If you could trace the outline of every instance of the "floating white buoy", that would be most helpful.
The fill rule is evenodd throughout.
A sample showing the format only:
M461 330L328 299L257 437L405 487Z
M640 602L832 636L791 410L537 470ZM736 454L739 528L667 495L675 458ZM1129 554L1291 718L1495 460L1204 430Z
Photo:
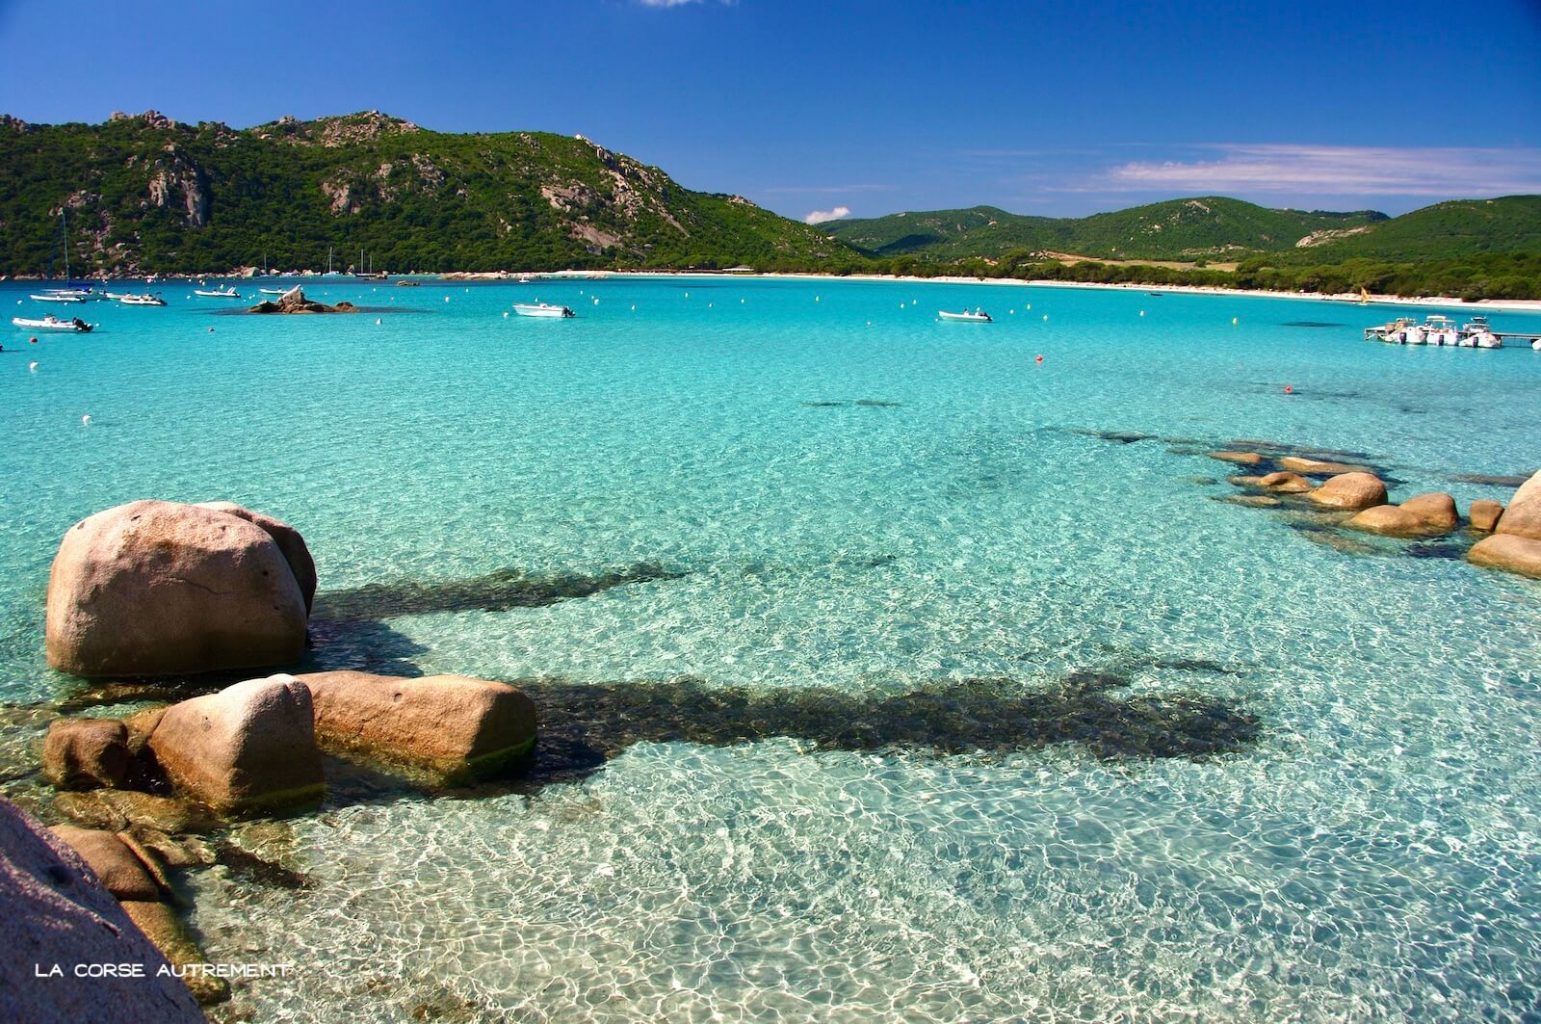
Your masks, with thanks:
M31 361L28 367L31 372L36 372L39 365L37 361Z
M636 305L632 304L630 308L631 311L635 312L636 310Z
M1016 311L1014 310L1016 309L1012 309L1008 311L1010 312L1010 314L1014 315Z
M1143 318L1146 314L1147 313L1143 310L1139 310L1139 316Z
M708 307L709 309L714 308L714 304L709 302Z
M817 303L821 301L821 297L816 295L815 300L816 304Z
M1233 317L1232 321L1231 321L1233 325L1237 325L1239 321L1239 318L1235 317Z
M449 303L451 298L448 295L444 296L444 303Z
M1025 305L1025 311L1031 311L1032 307L1032 303L1029 303Z
M593 305L598 305L600 301L596 295L592 300Z
M17 303L19 305L23 304L23 300L19 299L18 298Z
M377 318L374 324L378 326L382 324L382 322L381 318Z
M208 333L215 333L215 327L210 325L207 329Z
M687 299L690 297L690 293L688 291L684 293L684 298Z
M746 303L746 299L742 298L740 300L741 304L742 304Z
M1049 315L1047 314L1043 314L1042 319L1044 321L1048 321L1049 319Z
M503 311L502 316L505 319L509 317L509 312L507 311Z
M82 426L88 426L92 423L92 418L90 414L84 414L81 419Z

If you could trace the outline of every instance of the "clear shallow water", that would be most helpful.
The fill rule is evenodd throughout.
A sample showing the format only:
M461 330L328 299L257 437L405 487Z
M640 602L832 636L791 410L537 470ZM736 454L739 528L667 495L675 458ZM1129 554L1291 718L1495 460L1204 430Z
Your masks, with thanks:
M952 757L915 749L836 749L817 722L753 744L713 745L644 734L598 771L524 795L352 805L296 822L282 856L313 883L301 892L265 889L216 870L200 875L197 919L212 958L294 960L300 975L246 990L259 1019L348 1020L434 1008L524 1020L1529 1020L1541 1012L1541 779L1536 747L1541 586L1440 558L1356 557L1310 541L1278 515L1216 502L1227 467L1200 454L1241 437L1366 452L1394 478L1394 499L1429 489L1504 499L1509 490L1451 481L1450 473L1524 474L1540 464L1541 357L1528 351L1418 350L1362 343L1359 329L1397 310L1264 299L990 286L740 280L624 280L406 289L311 284L314 296L413 309L332 319L219 316L168 287L168 309L89 308L96 335L6 339L0 358L0 688L8 701L53 699L70 689L41 662L41 599L57 537L81 515L136 497L231 498L284 517L304 530L328 592L374 583L464 581L502 570L595 577L649 564L661 577L542 607L481 606L323 629L315 659L629 690L684 676L753 693L887 697L994 676L1027 694L1053 692L1073 670L1116 670L1127 683L1110 700L1193 697L1257 719L1261 735L1221 758L1104 758L1077 742ZM537 297L577 308L575 322L503 319L508 303ZM936 309L987 307L996 325L937 324ZM1131 431L1198 442L1113 442L1079 431ZM1539 330L1538 318L1495 313L1497 328Z

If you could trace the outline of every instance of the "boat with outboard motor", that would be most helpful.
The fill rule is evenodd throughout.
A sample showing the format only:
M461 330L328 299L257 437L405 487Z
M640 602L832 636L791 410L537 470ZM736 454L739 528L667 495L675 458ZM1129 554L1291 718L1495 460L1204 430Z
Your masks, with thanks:
M162 297L146 293L141 294L130 294L119 296L120 304L128 306L167 306L166 302Z
M215 298L242 299L242 295L232 286L222 289L195 289L193 294L200 297Z
M512 306L519 316L542 318L572 318L576 316L575 312L568 307L559 305L552 305L542 302L533 304L517 303Z
M978 307L972 312L966 309L959 312L938 311L938 319L945 321L975 322L988 323L993 322L993 318Z
M66 320L57 317L50 314L41 319L35 319L16 317L12 319L13 326L24 329L47 331L61 331L79 333L88 333L93 330L96 325L88 323L77 317Z

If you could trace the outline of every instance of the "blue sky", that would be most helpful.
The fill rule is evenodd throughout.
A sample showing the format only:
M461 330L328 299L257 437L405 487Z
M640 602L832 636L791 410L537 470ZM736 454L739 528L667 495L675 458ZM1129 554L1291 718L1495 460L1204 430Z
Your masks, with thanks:
M989 203L1021 214L1080 215L1181 195L1226 194L1273 206L1401 212L1448 198L1541 192L1541 0L1301 2L1032 2L843 2L835 0L582 0L487 3L133 3L0 0L0 110L36 122L103 121L111 112L156 109L181 121L215 120L242 127L275 119L379 109L442 131L544 130L579 134L663 168L688 188L742 194L785 216L871 215Z

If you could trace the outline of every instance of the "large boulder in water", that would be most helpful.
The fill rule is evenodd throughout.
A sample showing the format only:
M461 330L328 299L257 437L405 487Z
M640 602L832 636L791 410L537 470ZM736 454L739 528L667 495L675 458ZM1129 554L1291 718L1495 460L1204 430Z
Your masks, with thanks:
M274 517L248 509L229 501L200 502L197 507L223 512L248 521L264 530L276 543L289 565L304 598L307 614L311 609L318 582L315 564L302 535L292 526Z
M1372 474L1359 472L1352 472L1331 477L1318 488L1307 493L1306 497L1318 504L1339 509L1358 510L1387 504L1387 492L1383 482Z
M418 769L445 783L467 782L499 774L519 762L534 748L537 715L533 703L522 691L505 683L452 675L411 678L387 677L352 671L336 671L299 676L313 695L318 742L331 751Z
M86 677L181 674L288 664L298 660L304 650L307 614L304 594L278 543L263 528L239 516L196 506L146 499L107 510L79 522L66 533L52 566L47 597L46 637L48 660L57 669Z
M243 681L216 693L183 701L165 710L147 743L171 782L183 792L222 813L275 812L317 803L323 794L322 768L315 737L312 701L307 687L290 675Z
M79 854L107 890L120 900L161 900L163 895L150 869L118 835L106 830L81 828L69 825L52 826L53 832Z
M1517 490L1505 509L1496 526L1495 534L1512 535L1541 541L1541 471L1537 471Z
M0 956L0 1019L19 1021L90 1021L96 1024L135 1024L146 1021L201 1024L205 1019L192 995L179 979L161 971L168 962L66 844L5 800L0 798L0 916L5 922L5 954ZM77 978L75 972L78 965L141 964L143 977ZM62 976L46 976L56 964Z
M1504 507L1501 503L1488 499L1478 499L1471 503L1468 513L1471 529L1475 531L1487 533L1493 531L1504 512Z

